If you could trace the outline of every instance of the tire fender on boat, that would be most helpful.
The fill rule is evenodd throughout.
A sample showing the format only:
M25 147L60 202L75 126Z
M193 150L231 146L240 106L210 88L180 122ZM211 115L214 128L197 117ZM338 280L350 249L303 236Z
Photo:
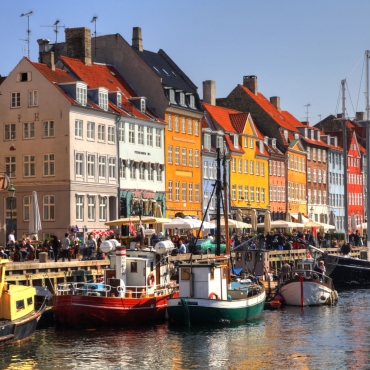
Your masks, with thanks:
M219 300L219 297L216 293L212 292L209 294L209 299L214 299Z
M150 273L149 274L147 278L147 285L152 286L154 285L155 281L155 277L153 273L152 272Z

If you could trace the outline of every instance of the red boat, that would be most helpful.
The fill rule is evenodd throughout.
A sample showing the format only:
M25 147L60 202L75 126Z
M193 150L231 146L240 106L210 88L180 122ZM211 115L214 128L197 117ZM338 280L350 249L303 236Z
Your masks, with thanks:
M59 324L77 327L91 327L115 325L114 326L155 321L165 319L168 298L178 296L178 288L176 283L170 281L169 263L168 258L173 247L172 242L168 241L158 242L156 247L138 250L134 249L127 250L115 241L102 242L101 248L115 249L116 258L111 258L111 261L115 261L115 269L111 262L111 269L104 270L104 281L89 283L67 283L58 285L54 302L54 317Z

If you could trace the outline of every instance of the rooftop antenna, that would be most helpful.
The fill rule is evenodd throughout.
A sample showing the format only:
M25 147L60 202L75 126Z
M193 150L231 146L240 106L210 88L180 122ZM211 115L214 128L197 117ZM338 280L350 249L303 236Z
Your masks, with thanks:
M307 104L303 106L307 107L306 108L306 122L308 123L309 122L308 117L308 108L310 105L310 103Z
M96 23L98 16L97 14L94 14L92 19L91 22L92 23L94 23L94 54L95 52L94 57L94 61L96 61L96 35L97 37L96 28Z
M29 11L28 13L23 13L19 16L21 17L25 17L25 15L28 19L27 37L26 42L27 40L28 57L29 60L30 58L30 35L31 31L29 25L29 18L33 13L33 11Z
M57 44L58 46L57 38L58 36L59 28L65 28L65 25L59 25L60 21L58 18L52 26L44 25L40 26L43 27L50 27L54 28L55 27L54 31L56 36L55 47L55 56L56 58L57 50Z

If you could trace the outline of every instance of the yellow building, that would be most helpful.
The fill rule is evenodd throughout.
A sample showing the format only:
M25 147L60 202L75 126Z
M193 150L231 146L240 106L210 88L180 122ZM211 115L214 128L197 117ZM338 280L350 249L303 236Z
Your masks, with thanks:
M267 148L261 135L255 125L249 113L243 113L230 109L203 103L204 108L211 119L216 129L224 131L226 144L229 152L230 163L229 176L230 206L231 212L237 214L242 212L244 220L247 216L250 208L256 209L258 215L263 216L269 203L268 184L268 155Z

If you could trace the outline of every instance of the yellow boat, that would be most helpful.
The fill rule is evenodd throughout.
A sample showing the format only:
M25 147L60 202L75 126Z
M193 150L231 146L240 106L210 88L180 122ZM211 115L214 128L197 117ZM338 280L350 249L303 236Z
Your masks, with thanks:
M37 293L37 289L31 286L13 285L7 284L5 281L6 264L10 261L6 260L0 260L0 346L8 345L22 341L29 338L34 332L38 322L46 307L46 298L39 308L36 308L35 297Z

